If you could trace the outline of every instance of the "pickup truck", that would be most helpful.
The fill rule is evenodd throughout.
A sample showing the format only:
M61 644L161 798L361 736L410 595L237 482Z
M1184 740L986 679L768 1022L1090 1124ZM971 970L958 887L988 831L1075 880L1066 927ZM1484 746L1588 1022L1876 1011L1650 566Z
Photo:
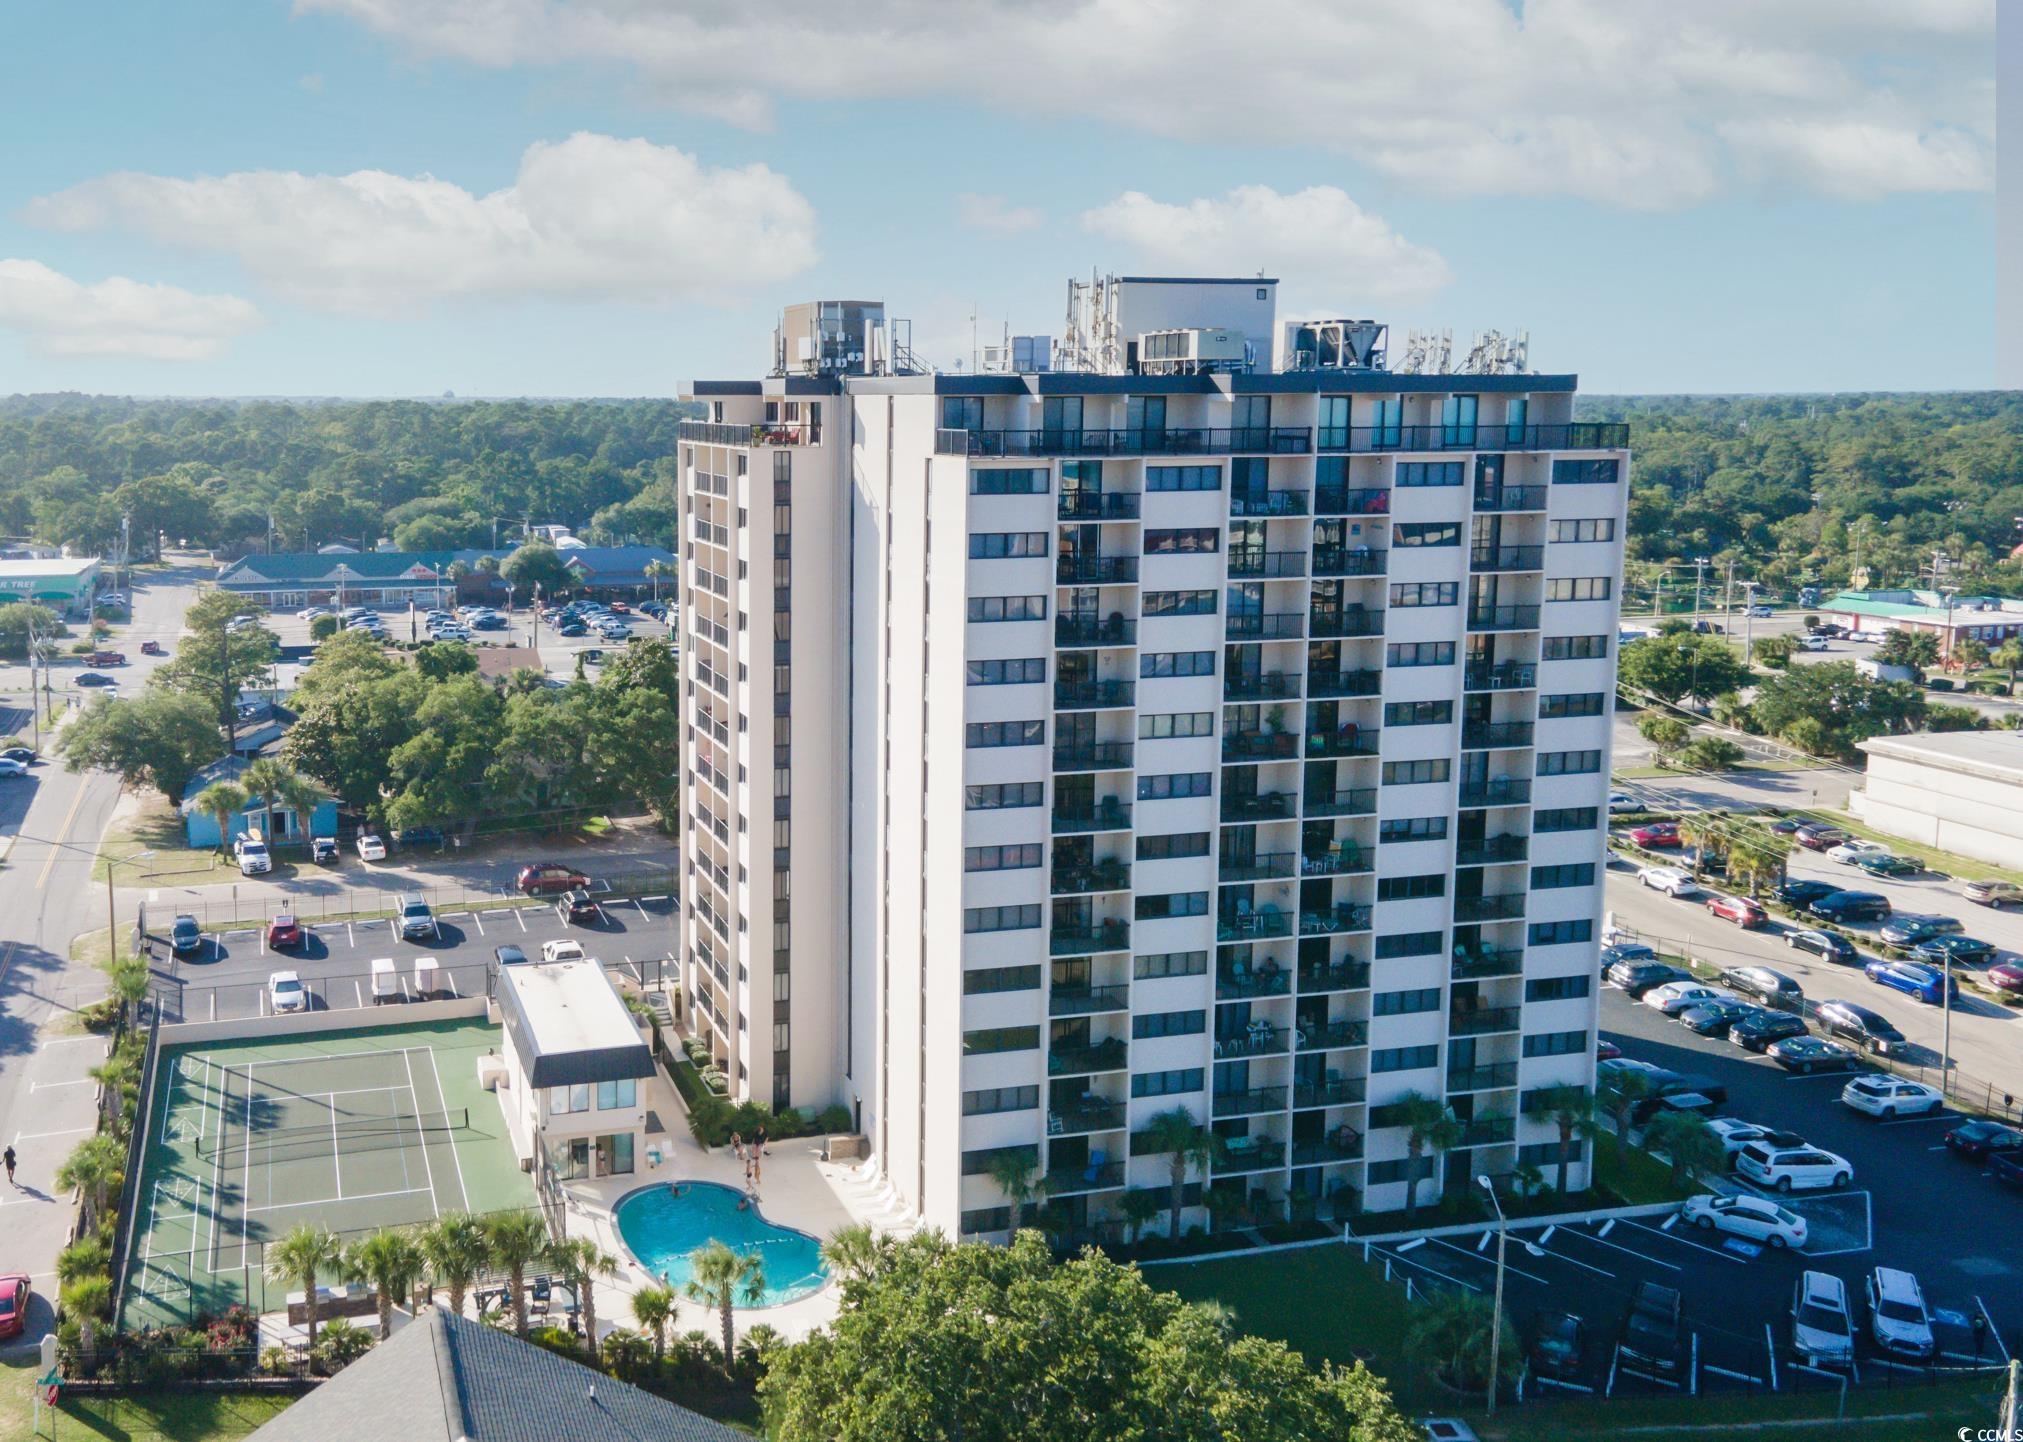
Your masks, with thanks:
M1681 1371L1682 1353L1679 1292L1647 1280L1638 1286L1623 1320L1619 1348L1620 1362L1637 1370L1649 1372L1668 1379L1677 1377Z

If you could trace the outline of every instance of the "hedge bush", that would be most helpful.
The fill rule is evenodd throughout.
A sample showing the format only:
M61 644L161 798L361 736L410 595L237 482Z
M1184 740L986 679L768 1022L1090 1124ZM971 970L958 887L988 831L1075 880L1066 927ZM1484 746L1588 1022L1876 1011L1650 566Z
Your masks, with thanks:
M726 1145L733 1133L750 1138L763 1125L769 1140L847 1132L852 1124L849 1109L838 1105L813 1115L799 1108L778 1112L761 1102L732 1103L706 1083L706 1076L689 1060L673 1059L667 1068L688 1110L691 1131L700 1144L711 1147Z

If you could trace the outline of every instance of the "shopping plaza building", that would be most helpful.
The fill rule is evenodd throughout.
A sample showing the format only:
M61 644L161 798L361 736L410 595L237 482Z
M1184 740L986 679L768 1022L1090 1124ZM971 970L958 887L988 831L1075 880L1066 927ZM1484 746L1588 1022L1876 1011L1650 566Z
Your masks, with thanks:
M1190 1166L1187 1217L1342 1215L1403 1206L1410 1160L1400 1102L1437 1098L1461 1125L1455 1146L1420 1158L1421 1198L1559 1157L1536 1098L1558 1083L1592 1085L1612 695L1629 460L1624 426L1574 421L1575 376L1530 373L1520 349L1481 345L1457 371L1416 341L1395 367L1373 322L1278 322L1271 280L1121 278L1072 285L1067 333L994 346L974 370L928 373L875 302L830 302L786 311L768 378L694 383L710 415L681 429L684 754L682 971L687 1024L712 1044L737 1094L787 1106L849 1105L895 1203L952 1235L1001 1235L1010 1203L996 1158L1027 1162L1061 1230L1108 1236L1127 1188L1167 1186L1170 1159L1143 1134L1153 1116L1180 1108L1220 1138L1211 1163Z

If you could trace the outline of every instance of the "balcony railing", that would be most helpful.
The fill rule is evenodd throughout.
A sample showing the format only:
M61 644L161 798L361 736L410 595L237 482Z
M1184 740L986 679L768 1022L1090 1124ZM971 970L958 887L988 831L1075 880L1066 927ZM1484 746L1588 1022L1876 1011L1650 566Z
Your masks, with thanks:
M1049 1136L1077 1135L1122 1129L1126 1124L1126 1108L1121 1103L1103 1102L1082 1102L1057 1111L1049 1110L1048 1131Z
M1288 994L1291 977L1289 972L1272 968L1251 969L1247 964L1226 968L1218 967L1216 979L1216 996L1218 1000L1240 1000Z
M1578 449L1622 449L1629 444L1627 423L1562 423L1529 425L1383 425L1371 427L1321 427L1318 446L1321 450L1358 452L1462 450L1515 451Z
M1515 1031L1519 1029L1521 1008L1513 1006L1469 1009L1449 1011L1449 1036L1477 1036Z
M1048 1071L1050 1075L1089 1074L1123 1069L1126 1064L1126 1045L1121 1039L1110 1039L1091 1045L1055 1045L1048 1052Z
M1315 495L1315 514L1320 515L1387 515L1390 508L1390 490L1383 488L1363 488L1319 487Z
M1052 872L1051 889L1054 894L1080 895L1129 890L1131 883L1131 866L1120 860L1107 860L1091 865L1064 865L1057 862Z
M1304 517L1309 512L1309 493L1304 489L1287 488L1255 492L1232 492L1230 514L1234 517Z
M1384 610L1350 606L1342 609L1322 609L1310 611L1308 621L1309 634L1316 639L1369 637L1381 635L1384 627Z
M1300 876L1308 878L1364 874L1374 870L1374 854L1351 843L1340 843L1325 851L1312 854L1305 854L1300 857Z
M1301 676L1297 673L1235 671L1226 673L1224 679L1224 701L1276 700L1297 699L1300 694Z
M1221 759L1225 762L1250 762L1297 759L1299 737L1294 733L1239 730L1224 732Z
M1204 455L1242 453L1305 454L1312 450L1312 431L1305 427L1185 428L1181 427L1102 429L943 429L936 432L936 453L978 457L1051 456Z
M1131 823L1131 806L1120 802L1089 808L1079 807L1065 808L1057 807L1053 813L1052 828L1055 834L1078 834L1130 829Z
M1470 607L1466 624L1471 631L1503 631L1536 630L1539 626L1541 607L1534 605L1509 605L1503 606Z
M1323 965L1303 967L1297 973L1297 987L1303 995L1366 989L1371 983L1371 965L1367 962L1342 959Z
M1274 852L1238 857L1224 857L1219 860L1218 881L1223 884L1290 878L1294 873L1297 856L1291 852Z
M1051 954L1055 956L1091 954L1129 949L1129 925L1121 920L1111 920L1092 927L1076 925L1052 927L1049 938Z
M1366 1081L1362 1078L1336 1078L1325 1082L1296 1084L1293 1089L1293 1105L1295 1109L1309 1109L1327 1106L1361 1104L1366 1100Z
M1105 492L1077 490L1061 492L1058 499L1058 518L1062 520L1087 521L1110 520L1134 520L1140 517L1142 497L1136 492Z
M1129 1006L1129 987L1124 985L1091 986L1083 985L1072 986L1056 983L1049 992L1049 1015L1054 1016L1092 1015L1127 1010Z
M1230 911L1217 914L1217 938L1219 942L1237 942L1286 937L1291 934L1291 917L1272 906L1249 912Z
M1331 672L1319 671L1309 672L1307 690L1308 698L1331 698L1378 695L1382 688L1382 672L1374 668Z
M1525 892L1514 892L1499 894L1456 897L1454 912L1457 923L1521 919L1525 908Z
M1284 1142L1271 1138L1242 1138L1227 1142L1212 1168L1217 1175L1230 1175L1278 1169L1285 1165L1287 1150Z
M1481 782L1463 784L1459 793L1459 805L1464 808L1502 807L1528 804L1531 796L1531 780L1524 778L1500 777Z
M1528 722L1487 723L1482 722L1467 722L1462 729L1462 749L1508 749L1528 747L1533 744L1534 725Z
M1483 1065L1467 1069L1449 1070L1446 1089L1449 1094L1514 1088L1517 1084L1517 1064L1515 1061Z
M1231 550L1228 554L1228 576L1235 578L1299 578L1306 576L1308 556L1305 551L1266 551L1245 547Z
M1139 574L1139 558L1135 556L1062 555L1057 557L1057 584L1069 585L1135 584Z
M1122 616L1100 617L1089 615L1062 614L1056 617L1056 645L1061 648L1128 647L1136 644L1138 623L1136 619Z
M1229 1091L1216 1091L1212 1098L1212 1115L1219 1118L1285 1111L1288 1088L1284 1085Z
M1045 1193L1051 1197L1117 1189L1125 1185L1125 1162L1118 1161L1091 1164L1079 1169L1050 1170L1045 1177Z
M1547 505L1548 488L1544 486L1507 485L1497 489L1476 491L1473 500L1474 509L1478 512L1510 513L1545 510Z
M1472 1148L1507 1143L1515 1139L1515 1119L1511 1117L1493 1117L1473 1120L1465 1125L1455 1146L1462 1148Z
M1302 936L1327 935L1368 930L1371 926L1372 908L1348 903L1339 903L1324 911L1301 911L1300 928Z
M1380 753L1380 732L1350 725L1327 732L1312 732L1307 735L1304 755L1309 759L1373 757Z
M1225 635L1228 640L1300 640L1305 634L1305 616L1298 612L1276 613L1232 613L1225 618Z
M1221 799L1220 819L1224 822L1246 822L1288 819L1295 815L1295 795L1291 792L1255 793L1225 792Z
M1053 769L1057 772L1076 772L1129 769L1133 766L1134 744L1128 740L1058 744L1053 749Z
M1315 549L1313 560L1313 574L1317 577L1381 576L1387 573L1387 552L1381 548L1322 546Z
M698 421L680 421L677 430L678 440L702 444L748 447L766 445L801 445L817 443L820 428L796 424L752 423L739 424Z
M1375 813L1377 805L1377 788L1352 788L1329 791L1308 791L1303 798L1303 814L1310 818L1320 818L1368 815Z
M1480 572L1520 572L1535 571L1543 569L1544 551L1543 546L1510 546L1506 547L1477 547L1470 551L1470 570Z
M1296 1039L1297 1047L1301 1052L1339 1050L1366 1046L1368 1039L1368 1024L1364 1020L1335 1021L1319 1027L1300 1027Z
M1297 1167L1356 1160L1363 1156L1363 1136L1352 1128L1342 1127L1334 1134L1322 1138L1296 1141L1293 1146L1292 1165Z
M1055 681L1055 710L1130 708L1134 705L1135 683L1129 679L1087 681Z
M1464 689L1470 691L1487 691L1533 689L1536 685L1536 667L1528 663L1506 663L1490 665L1470 665L1464 668Z
M1524 951L1521 947L1499 948L1472 947L1464 949L1457 948L1452 961L1451 977L1456 981L1476 980L1518 975L1522 970Z
M1289 1029L1262 1022L1253 1022L1248 1030L1215 1038L1212 1055L1218 1060L1233 1060L1286 1054L1290 1048L1292 1035Z
M1511 834L1457 842L1456 865L1485 865L1528 860L1528 836Z

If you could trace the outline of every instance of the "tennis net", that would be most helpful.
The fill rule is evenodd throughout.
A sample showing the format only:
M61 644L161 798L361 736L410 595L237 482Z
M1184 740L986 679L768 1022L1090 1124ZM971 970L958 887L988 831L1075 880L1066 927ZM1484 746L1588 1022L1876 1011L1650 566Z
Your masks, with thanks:
M400 1114L383 1117L350 1118L317 1125L257 1128L232 1127L197 1138L196 1151L200 1157L239 1151L255 1146L284 1146L288 1144L335 1140L339 1144L351 1140L382 1140L396 1142L425 1134L455 1132L469 1128L469 1111L467 1107L438 1112Z

